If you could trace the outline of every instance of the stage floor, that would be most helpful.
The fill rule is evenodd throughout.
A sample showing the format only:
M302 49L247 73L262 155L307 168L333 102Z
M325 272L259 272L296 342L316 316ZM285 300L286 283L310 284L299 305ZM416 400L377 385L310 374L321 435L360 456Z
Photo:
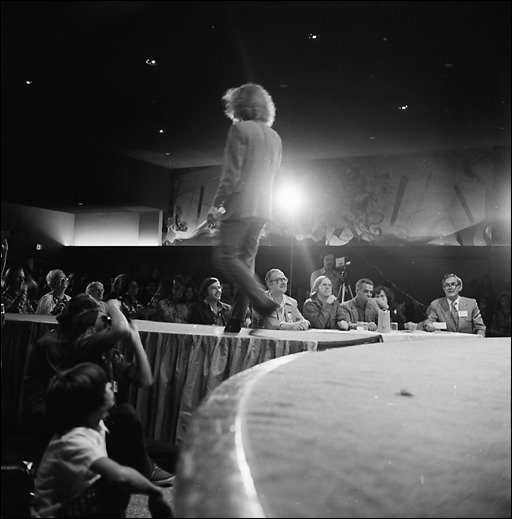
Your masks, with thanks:
M177 516L182 517L511 517L511 436L510 339L439 340L436 336L424 341L387 343L331 350L319 353L304 353L271 361L239 374L222 384L196 412L181 452L176 481Z

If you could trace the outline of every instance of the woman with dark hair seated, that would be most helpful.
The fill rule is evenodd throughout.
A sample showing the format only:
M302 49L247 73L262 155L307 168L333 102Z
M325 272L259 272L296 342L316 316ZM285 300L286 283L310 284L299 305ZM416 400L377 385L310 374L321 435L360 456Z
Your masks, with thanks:
M121 301L122 310L125 315L131 319L145 319L146 317L143 306L138 302L139 284L137 280L131 276L127 276L121 283L120 295L116 298Z
M2 288L1 301L4 305L4 311L10 313L33 313L33 311L29 301L25 284L25 272L21 266L13 266L7 270L5 278L5 283Z
M389 310L390 314L390 322L398 322L398 330L404 330L405 328L406 318L400 306L395 301L393 292L388 288L384 286L377 286L374 290L374 297L377 303L382 310Z
M163 322L178 323L187 323L188 310L184 302L184 292L185 286L181 276L176 276L171 280L162 281L162 285L163 289L162 296L165 292L166 297L161 297L156 303L156 310L150 317L151 320ZM155 298L159 291L158 289Z
M191 305L188 317L188 322L195 324L204 324L209 325L226 326L231 309L231 305L221 302L222 292L222 287L218 278L210 277L205 279L201 285L199 293L199 301Z
M496 308L488 336L493 337L511 337L511 298L510 291L503 291L498 298Z

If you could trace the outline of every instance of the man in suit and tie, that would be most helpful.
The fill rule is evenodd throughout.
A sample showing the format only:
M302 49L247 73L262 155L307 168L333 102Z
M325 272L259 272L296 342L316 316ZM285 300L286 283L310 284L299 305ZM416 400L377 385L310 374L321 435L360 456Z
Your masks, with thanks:
M445 322L447 330L453 332L477 334L485 338L486 328L477 303L475 299L463 297L459 295L463 287L463 283L460 277L452 273L444 274L442 284L446 297L440 298L431 302L426 312L427 317L423 324L423 329L428 332L434 332L433 322Z

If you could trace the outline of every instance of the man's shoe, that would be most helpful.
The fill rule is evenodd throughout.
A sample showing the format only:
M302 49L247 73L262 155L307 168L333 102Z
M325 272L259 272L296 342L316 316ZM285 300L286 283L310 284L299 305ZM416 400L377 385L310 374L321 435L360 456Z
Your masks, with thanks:
M224 332L231 333L239 333L241 330L241 321L239 320L234 319L230 319L224 329Z
M169 487L173 486L174 479L174 475L167 472L158 466L159 465L154 464L153 471L149 479L155 485L162 487Z

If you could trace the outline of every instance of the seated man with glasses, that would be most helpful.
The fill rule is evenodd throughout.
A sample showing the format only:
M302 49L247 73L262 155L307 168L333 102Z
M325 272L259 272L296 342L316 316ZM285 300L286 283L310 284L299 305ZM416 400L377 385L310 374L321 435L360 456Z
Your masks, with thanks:
M475 334L485 337L486 333L486 327L476 300L460 296L463 286L461 278L454 274L448 273L443 276L442 285L445 293L445 297L437 299L431 302L426 312L427 317L423 323L423 329L428 332L436 331L433 322L442 322L446 323L446 331Z
M254 328L260 328L280 330L307 330L311 323L303 317L298 308L297 301L285 294L288 287L288 280L282 271L278 269L270 269L265 276L265 281L268 288L266 295L279 305L271 314L263 318L253 309L251 326Z
M355 287L356 295L354 298L341 304L341 320L338 327L343 330L354 329L358 322L363 322L368 324L368 331L376 331L377 327L379 312L379 307L373 296L374 283L369 279L363 278L358 280Z

